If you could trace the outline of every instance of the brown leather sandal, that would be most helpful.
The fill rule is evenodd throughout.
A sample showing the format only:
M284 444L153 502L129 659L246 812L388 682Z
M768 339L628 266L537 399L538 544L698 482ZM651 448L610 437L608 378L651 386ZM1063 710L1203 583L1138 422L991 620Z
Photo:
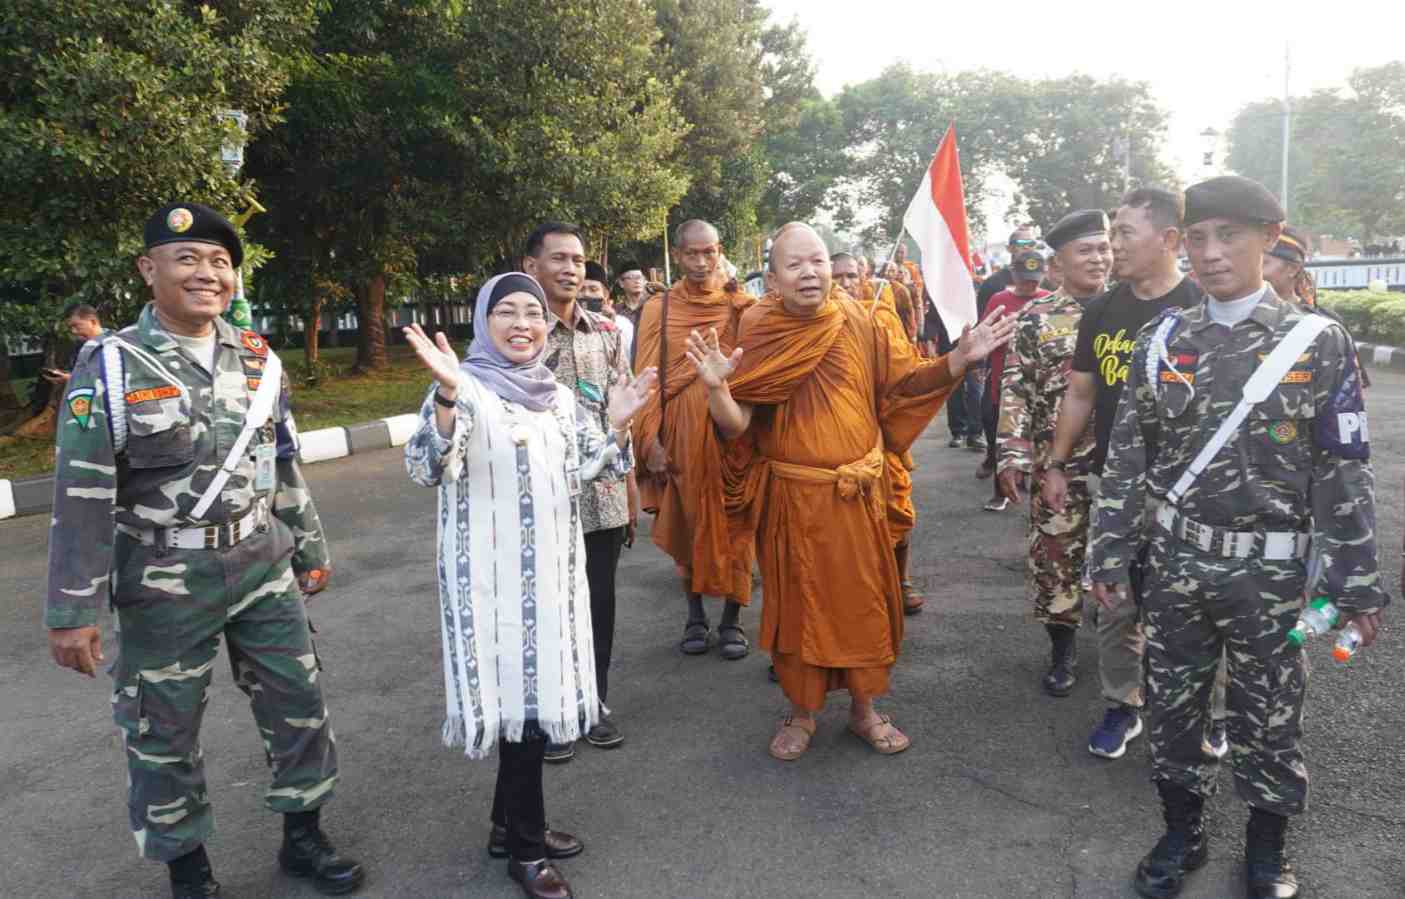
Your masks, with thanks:
M816 723L814 719L798 719L792 716L786 716L769 746L770 755L778 760L787 761L796 760L805 753L816 730ZM799 749L789 750L782 748L781 739L787 736L797 738L803 737L803 743Z
M857 728L851 720L848 726L848 731L865 742L878 753L886 755L899 753L910 747L911 743L910 739L893 725L891 717L879 714L878 720L862 729Z

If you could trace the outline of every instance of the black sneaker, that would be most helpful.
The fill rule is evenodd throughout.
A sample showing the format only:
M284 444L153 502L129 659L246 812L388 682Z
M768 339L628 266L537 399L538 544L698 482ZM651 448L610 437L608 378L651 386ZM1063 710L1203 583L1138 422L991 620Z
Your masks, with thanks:
M602 715L600 721L594 726L589 729L585 739L590 745L603 749L611 749L620 746L624 740L623 736L609 715Z
M563 764L571 761L574 757L574 742L560 743L548 743L544 755L544 762L552 764Z

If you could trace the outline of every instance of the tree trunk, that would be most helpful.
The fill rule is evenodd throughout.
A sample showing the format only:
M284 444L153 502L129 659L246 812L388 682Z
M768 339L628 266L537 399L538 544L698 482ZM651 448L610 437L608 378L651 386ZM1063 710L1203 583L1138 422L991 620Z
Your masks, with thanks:
M58 417L58 407L66 392L65 384L51 384L41 378L36 383L36 388L30 407L35 413L12 431L13 436L31 439L54 439ZM59 343L51 337L45 340L44 360L43 365L47 367L57 367ZM35 400L43 404L36 407Z
M360 373L388 368L384 313L386 280L383 272L379 272L358 288L358 315L359 321L358 348L355 371Z
M7 342L0 338L0 430L17 421L23 414L24 407L17 395L11 382L11 363Z
M309 306L305 320L304 335L305 344L304 349L305 361L310 372L313 366L318 362L319 352L319 333L323 300L321 292L314 292L309 301Z

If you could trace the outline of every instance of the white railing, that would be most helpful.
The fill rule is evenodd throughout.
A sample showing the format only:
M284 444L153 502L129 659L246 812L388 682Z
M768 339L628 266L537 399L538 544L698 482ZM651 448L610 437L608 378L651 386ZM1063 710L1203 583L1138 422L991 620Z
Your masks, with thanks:
M1385 282L1390 289L1405 290L1405 258L1367 258L1344 260L1318 260L1307 262L1306 269L1313 273L1318 289L1334 290L1366 289L1372 281L1380 280Z

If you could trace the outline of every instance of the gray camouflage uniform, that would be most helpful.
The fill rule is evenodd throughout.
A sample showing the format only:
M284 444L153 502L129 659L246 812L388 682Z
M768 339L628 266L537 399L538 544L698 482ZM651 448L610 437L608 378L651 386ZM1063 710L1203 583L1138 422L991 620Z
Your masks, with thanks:
M199 731L219 637L226 636L235 684L249 696L274 780L265 801L276 812L310 811L329 799L337 776L336 748L318 682L319 668L296 576L329 565L322 527L296 462L296 436L285 379L270 422L258 432L214 503L199 521L190 514L239 434L268 358L268 347L258 336L215 320L217 346L213 377L160 326L149 304L136 325L87 344L69 383L60 418L45 623L50 629L96 625L101 605L109 599L119 618L119 657L114 665L113 716L126 741L130 822L142 854L166 862L198 847L213 833L213 817L206 794ZM264 524L236 545L210 549L178 549L140 543L138 531L234 523L264 505L271 511ZM118 341L125 373L126 447L115 453L107 381L102 344ZM276 478L269 489L254 490L255 455L260 444L276 447ZM177 383L159 375L159 364Z
M1092 579L1126 585L1129 563L1142 548L1145 521L1150 542L1142 600L1146 634L1147 702L1155 780L1166 780L1208 797L1216 790L1217 762L1202 753L1213 677L1224 647L1229 675L1226 724L1237 791L1250 805L1285 816L1303 811L1309 781L1299 744L1306 675L1303 653L1286 639L1302 607L1308 567L1303 559L1265 560L1260 536L1248 558L1225 557L1222 538L1208 553L1156 523L1155 511L1192 459L1241 399L1243 387L1260 362L1304 315L1275 296L1270 288L1247 319L1229 328L1211 321L1206 304L1165 312L1141 331L1113 432L1093 526ZM1180 500L1179 511L1198 524L1234 532L1309 532L1321 573L1313 594L1328 596L1349 616L1386 606L1377 571L1373 485L1366 420L1354 347L1344 329L1334 325L1319 334L1267 399L1260 403ZM1148 362L1152 335L1166 316L1179 319L1153 369Z

